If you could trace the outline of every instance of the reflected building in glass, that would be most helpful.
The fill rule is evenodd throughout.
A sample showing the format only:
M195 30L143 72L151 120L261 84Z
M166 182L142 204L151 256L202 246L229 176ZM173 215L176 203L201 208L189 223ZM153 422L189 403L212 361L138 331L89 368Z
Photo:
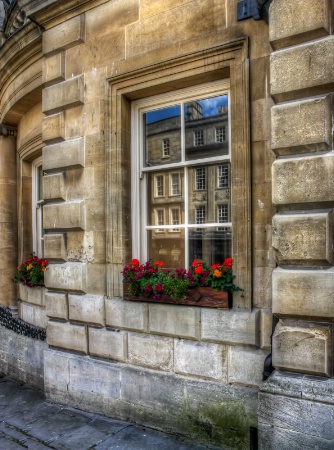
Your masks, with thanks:
M147 174L147 212L148 254L150 258L163 260L168 267L184 267L190 264L193 259L202 259L210 263L220 262L226 257L231 255L231 218L229 139L227 95L207 99L191 101L150 112L144 114L145 144L145 167L150 168ZM223 161L219 162L220 156L225 156Z

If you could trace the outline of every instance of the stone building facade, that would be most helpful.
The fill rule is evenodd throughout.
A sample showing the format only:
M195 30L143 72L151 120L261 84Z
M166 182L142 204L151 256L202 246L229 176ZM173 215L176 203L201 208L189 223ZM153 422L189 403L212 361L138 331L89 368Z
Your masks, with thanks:
M0 370L44 388L49 400L185 435L234 449L249 447L251 429L258 429L259 449L334 448L333 316L333 233L334 175L332 127L334 78L333 0L240 0L4 0L0 2L0 283L0 303L29 324L47 329L46 343L19 336L1 326ZM187 158L187 149L204 145L205 125L197 126L198 133L188 148L185 129L172 135L170 144L180 137L181 161L169 162L172 174L180 164L190 187L196 185L196 168L205 169L212 194L202 200L188 188L185 209L178 216L185 233L179 233L175 250L183 252L183 262L189 265L189 232L194 229L217 231L222 222L229 232L237 284L245 290L234 295L232 310L140 303L123 300L121 268L133 257L148 258L154 234L159 227L179 229L175 212L171 222L145 222L145 198L154 188L154 170L144 162L143 114L187 102L193 107L193 121L201 122L199 103L223 95L229 98L223 124L215 125L215 153L193 152L196 161ZM11 282L18 264L34 251L50 260L43 289L18 288ZM228 166L228 188L222 200L217 192L215 167ZM191 223L192 204L212 208L211 220L194 211L204 222ZM228 204L227 222L219 221L213 212L222 203ZM274 373L263 383L264 365L271 353ZM163 156L168 157L168 141L158 144Z

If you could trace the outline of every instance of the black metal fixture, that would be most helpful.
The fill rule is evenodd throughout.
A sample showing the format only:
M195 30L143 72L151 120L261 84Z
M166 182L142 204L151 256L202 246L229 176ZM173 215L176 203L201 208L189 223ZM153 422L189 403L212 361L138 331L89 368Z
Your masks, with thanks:
M274 368L272 365L272 353L270 353L266 358L264 362L263 379L263 381L267 380L274 370ZM272 339L275 329L276 326L279 320L277 316L273 315L272 327L271 342L271 348L272 346Z
M244 20L249 18L253 18L254 20L258 20L262 19L268 22L269 18L269 8L272 0L242 0L237 3L237 20L239 21Z
M9 308L0 307L0 324L18 334L19 334L44 341L46 338L46 329L36 327L25 322L12 316L12 314Z

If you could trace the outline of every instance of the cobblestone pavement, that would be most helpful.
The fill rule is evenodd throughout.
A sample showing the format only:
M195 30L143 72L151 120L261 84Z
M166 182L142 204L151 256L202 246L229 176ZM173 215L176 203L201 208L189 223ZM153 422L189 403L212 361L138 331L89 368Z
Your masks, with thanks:
M0 450L16 450L29 449L33 450L52 449L75 450L106 450L110 449L125 450L216 450L219 448L183 439L174 435L167 434L127 422L111 419L95 414L87 413L71 408L65 407L47 402L42 392L17 382L7 377L2 377L0 381Z

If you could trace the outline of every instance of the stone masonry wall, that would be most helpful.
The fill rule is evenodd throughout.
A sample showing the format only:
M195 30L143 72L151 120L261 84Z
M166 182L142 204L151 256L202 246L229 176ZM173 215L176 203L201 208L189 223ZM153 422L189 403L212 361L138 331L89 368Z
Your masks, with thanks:
M334 405L331 393L333 372L333 228L333 138L332 131L334 72L333 54L334 50L333 27L333 2L325 0L314 2L306 0L291 2L284 0L273 0L270 10L270 41L274 50L271 56L271 94L276 104L271 111L272 149L277 157L272 169L272 182L273 202L277 211L273 219L273 246L278 267L273 271L273 313L280 317L273 336L273 362L276 372L261 388L259 408L260 449L320 448L325 449L333 448L332 426L327 427L323 417L333 417Z

